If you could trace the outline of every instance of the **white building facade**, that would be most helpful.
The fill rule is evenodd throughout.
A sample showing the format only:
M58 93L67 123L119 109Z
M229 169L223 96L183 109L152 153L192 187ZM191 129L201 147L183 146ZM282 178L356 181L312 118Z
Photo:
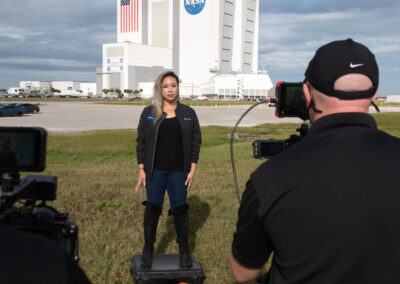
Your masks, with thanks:
M28 93L35 91L43 93L44 92L49 92L51 87L51 82L45 81L20 81L20 86L19 88L25 92Z
M23 90L18 87L10 87L9 89L8 87L7 94L10 95L17 95L22 91L20 90Z
M396 102L396 103L400 102L400 95L388 95L386 101L389 102Z
M94 96L96 93L96 83L87 82L71 81L52 81L51 84L52 88L56 89L60 91L59 95L76 96Z
M81 96L90 97L94 97L96 94L96 88L97 86L95 82L89 82L67 81L54 81L50 82L46 81L20 81L19 87L12 87L8 89L8 94L12 95L25 94L33 94L31 93L43 94L52 92L52 88L60 91L60 93L56 92L55 91L55 95L61 95L83 97Z
M97 93L101 94L103 89L113 89L128 90L143 89L143 96L152 96L148 83L154 82L158 75L164 71L171 70L178 74L181 80L181 96L193 96L204 95L216 98L224 97L227 89L234 89L235 96L228 96L233 99L245 96L248 85L260 79L262 86L258 83L254 86L249 86L249 90L261 90L258 95L265 94L273 86L268 74L258 74L258 30L259 0L117 0L117 42L103 45L102 67L96 70ZM254 75L257 80L249 78ZM140 85L147 86L140 89Z

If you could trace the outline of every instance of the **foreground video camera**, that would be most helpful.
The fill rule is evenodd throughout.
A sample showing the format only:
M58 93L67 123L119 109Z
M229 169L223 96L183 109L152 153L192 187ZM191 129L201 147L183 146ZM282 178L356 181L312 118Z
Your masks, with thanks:
M233 145L234 135L239 124L244 117L254 108L260 104L267 103L272 107L276 107L276 116L280 118L287 117L296 117L304 120L299 129L296 129L301 135L292 134L287 140L277 140L273 139L265 140L257 140L253 142L253 151L254 157L260 159L269 158L279 153L285 149L296 143L308 133L308 125L306 122L309 118L305 97L303 91L303 83L286 83L281 81L276 84L275 98L271 98L257 103L252 106L246 111L243 114L236 123L232 131L230 139L230 151L235 190L239 204L240 202L240 197L239 188L237 180L233 149Z
M47 132L42 128L0 127L0 225L9 226L15 229L41 235L55 241L77 262L79 261L78 250L78 229L75 223L68 218L68 213L61 213L52 207L46 205L46 201L52 201L56 199L57 177L53 176L28 175L21 180L19 171L27 171L40 172L45 169L46 145ZM18 203L22 204L19 206L15 205Z
M309 119L308 111L302 87L303 83L288 83L280 81L276 86L276 97L269 101L270 106L276 106L276 116L280 118L287 117L296 117L305 121ZM257 140L253 142L253 151L254 157L259 159L272 157L288 147L296 143L307 134L308 129L308 125L304 122L297 130L301 135L291 135L287 140L276 140L272 139L268 140Z

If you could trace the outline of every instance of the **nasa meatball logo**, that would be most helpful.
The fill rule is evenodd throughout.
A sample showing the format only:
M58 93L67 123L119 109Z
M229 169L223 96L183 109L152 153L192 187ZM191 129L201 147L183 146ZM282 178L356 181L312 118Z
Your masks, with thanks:
M196 15L200 13L203 9L205 5L206 0L184 0L184 5L187 12L192 15Z

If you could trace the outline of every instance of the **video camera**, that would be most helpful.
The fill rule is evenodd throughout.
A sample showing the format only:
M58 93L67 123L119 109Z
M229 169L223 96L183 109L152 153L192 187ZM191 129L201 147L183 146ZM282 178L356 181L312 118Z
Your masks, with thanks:
M299 129L295 129L301 134L299 135L292 134L288 139L282 140L268 139L270 140L257 140L253 142L253 151L254 157L260 159L269 158L279 153L285 149L296 143L308 133L308 125L306 122L309 118L305 97L303 91L303 83L288 83L281 81L277 83L275 91L275 98L271 98L264 101L261 101L253 105L245 111L236 123L232 131L230 139L230 153L234 180L234 184L238 201L240 204L240 197L239 188L236 175L236 170L234 158L233 147L234 134L241 120L254 108L260 104L267 103L272 107L276 108L275 115L280 118L287 117L296 117L304 120Z
M275 91L275 98L269 100L269 106L276 106L276 116L280 118L287 117L297 117L305 121L309 119L308 111L303 91L303 82L295 83L288 83L281 81L277 83ZM259 159L272 157L288 147L296 143L307 134L308 126L304 121L300 128L296 129L301 135L291 135L287 140L276 140L272 139L268 140L257 140L253 142L253 151L254 157Z
M28 175L21 179L19 172L24 171L40 172L45 169L46 147L46 143L47 133L45 129L36 127L32 128L14 127L0 127L0 225L8 226L21 231L29 232L43 236L55 241L77 262L79 261L78 250L78 228L74 222L68 218L68 213L60 213L55 208L46 205L46 201L52 201L56 199L57 177L53 176ZM17 207L17 203L23 204Z

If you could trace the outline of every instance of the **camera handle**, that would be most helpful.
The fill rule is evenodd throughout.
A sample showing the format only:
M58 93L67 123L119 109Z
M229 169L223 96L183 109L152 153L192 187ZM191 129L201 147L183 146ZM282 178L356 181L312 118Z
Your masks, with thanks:
M10 198L13 192L15 187L20 181L20 174L17 172L0 172L0 212L1 212L7 208L8 208L12 207L15 202L16 198Z
M286 147L292 146L294 144L300 141L300 139L307 135L308 129L308 124L305 122L303 122L300 127L295 130L301 134L299 135L290 135L290 137L289 138L285 140Z
M11 197L18 197L19 194L23 192L32 185L35 181L33 178L29 178L27 177L23 179L22 179L20 183L15 187L13 191L3 192L2 191L2 196Z
M300 138L301 138L307 135L308 131L308 125L305 121L301 124L300 128L296 129L296 132L297 130L300 134Z
M20 174L17 172L0 172L0 184L1 192L8 192L13 190L14 186L15 185L19 183L20 179Z

